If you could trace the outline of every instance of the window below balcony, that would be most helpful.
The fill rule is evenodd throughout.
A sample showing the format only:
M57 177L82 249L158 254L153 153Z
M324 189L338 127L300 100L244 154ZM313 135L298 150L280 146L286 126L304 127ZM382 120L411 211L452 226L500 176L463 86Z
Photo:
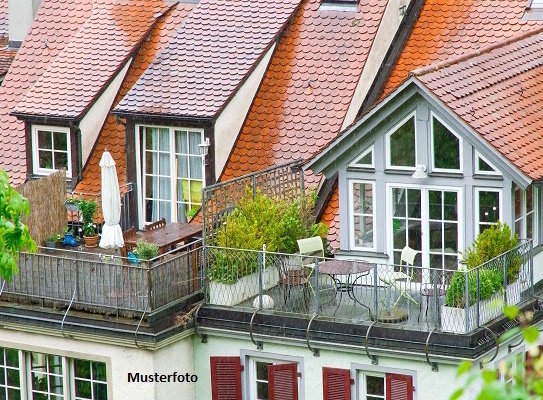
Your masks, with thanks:
M71 164L70 131L68 127L57 127L32 125L33 173L39 175L48 175L61 169L65 169L67 178L72 177Z

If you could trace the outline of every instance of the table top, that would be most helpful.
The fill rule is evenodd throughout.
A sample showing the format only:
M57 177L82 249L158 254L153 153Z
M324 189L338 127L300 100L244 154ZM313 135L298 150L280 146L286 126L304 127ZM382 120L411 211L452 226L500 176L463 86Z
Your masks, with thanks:
M363 261L334 260L329 260L319 264L319 272L326 274L333 275L348 275L355 274L366 273L373 269L373 264Z
M126 243L136 245L138 240L144 240L147 242L156 244L159 248L163 248L177 244L201 233L202 229L201 225L182 223L171 223L162 228L157 229L150 231L139 232L136 236L125 240Z

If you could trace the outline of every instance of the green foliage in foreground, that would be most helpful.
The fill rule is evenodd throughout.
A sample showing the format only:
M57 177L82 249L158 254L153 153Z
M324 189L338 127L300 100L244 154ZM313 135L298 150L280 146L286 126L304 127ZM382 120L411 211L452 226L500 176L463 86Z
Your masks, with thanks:
M475 399L480 400L543 400L543 355L536 346L529 354L526 364L513 370L512 365L505 364L499 365L498 370L487 368L480 370L468 361L462 361L457 370L457 377L463 380L463 386L457 389L450 398L450 400L462 399L465 394L480 381L481 387ZM531 325L533 315L529 313L520 314L517 306L504 306L504 314L512 320L519 319L520 326L506 332L499 340L504 342L521 333L527 345L534 345L538 339L540 333L535 326ZM505 378L503 382L498 378L498 374ZM510 383L504 383L511 379Z
M30 208L28 200L14 189L10 184L8 174L4 171L0 169L0 275L5 279L11 279L12 275L17 273L17 266L16 262L19 251L26 250L34 252L38 249L31 237L27 226L22 223L21 218L29 214Z

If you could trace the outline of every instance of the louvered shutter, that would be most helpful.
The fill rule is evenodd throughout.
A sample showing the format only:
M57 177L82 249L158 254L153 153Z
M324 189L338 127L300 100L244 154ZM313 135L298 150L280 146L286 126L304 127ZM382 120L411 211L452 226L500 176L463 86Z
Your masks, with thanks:
M324 400L351 400L351 383L350 370L344 369L331 368L323 367L323 396Z
M408 375L390 374L386 374L386 400L413 400L413 393L414 389L413 386L412 376Z
M241 381L241 375L242 367L239 357L210 357L212 391L212 400L242 400Z
M297 369L298 365L296 362L291 364L286 364L268 365L268 394L269 400L298 400L298 376Z

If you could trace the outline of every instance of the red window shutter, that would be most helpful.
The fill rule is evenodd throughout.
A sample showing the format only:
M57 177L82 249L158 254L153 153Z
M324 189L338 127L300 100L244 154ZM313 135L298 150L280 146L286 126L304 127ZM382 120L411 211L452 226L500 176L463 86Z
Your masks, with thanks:
M298 400L298 375L297 371L298 365L297 363L293 363L289 364L268 365L268 394L269 400Z
M241 370L242 372L241 362L239 357L210 357L212 393L212 400L242 400L241 381Z
M534 373L533 363L537 358L538 357L535 358L531 356L529 351L528 350L525 354L525 360L526 358L525 367L526 377L531 377ZM543 352L543 345L539 345L538 348L540 356Z
M328 368L323 366L323 396L324 400L351 400L351 383L350 370L346 369Z
M413 400L413 393L414 389L413 386L412 376L408 375L390 374L386 374L386 400Z

